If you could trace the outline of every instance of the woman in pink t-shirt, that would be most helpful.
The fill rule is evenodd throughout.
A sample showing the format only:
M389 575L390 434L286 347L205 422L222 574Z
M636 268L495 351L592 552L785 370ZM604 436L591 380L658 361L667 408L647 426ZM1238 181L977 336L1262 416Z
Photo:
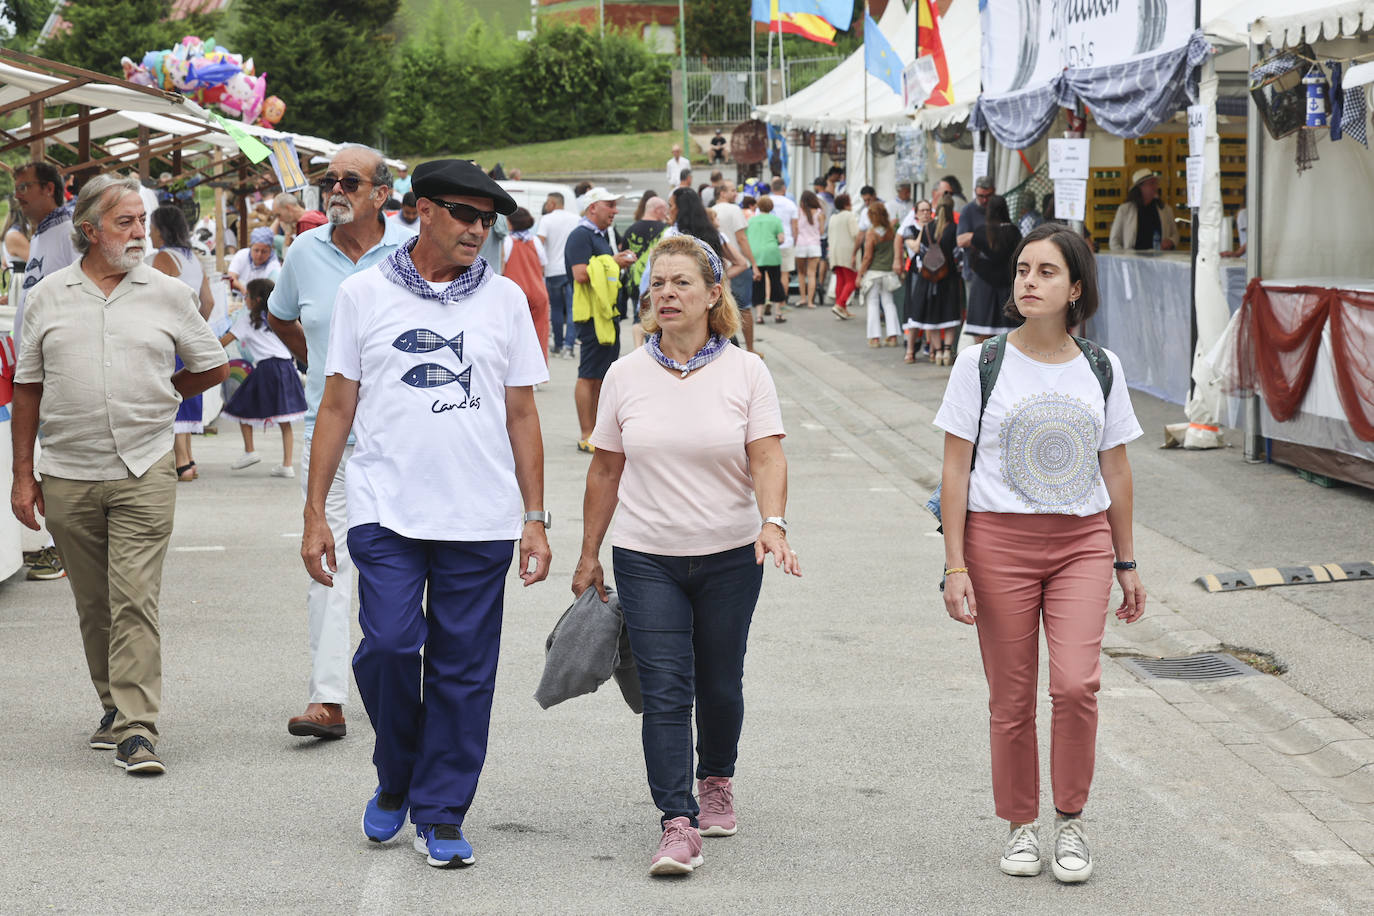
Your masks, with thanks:
M739 311L726 285L719 256L693 236L678 236L659 243L649 264L651 305L643 320L646 345L613 363L602 386L584 503L583 548L572 583L576 596L593 587L606 599L599 551L613 514L613 572L644 695L643 745L651 793L661 813L662 841L651 859L650 874L684 874L702 863L700 836L732 836L737 830L732 784L743 717L742 676L748 630L761 585L765 555L790 574L800 575L796 552L787 545L785 511L787 481L780 410L772 379L760 358L729 343L740 326ZM696 705L697 793L693 796L692 706Z

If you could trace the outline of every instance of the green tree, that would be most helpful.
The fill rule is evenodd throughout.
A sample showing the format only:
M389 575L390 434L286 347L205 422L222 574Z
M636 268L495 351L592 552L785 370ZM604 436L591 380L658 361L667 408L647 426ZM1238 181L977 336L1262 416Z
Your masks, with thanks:
M187 34L210 35L220 18L217 14L196 15L175 21L166 21L171 9L170 0L82 0L63 9L62 15L71 28L51 38L37 49L37 53L48 58L109 75L122 75L120 57L127 56L139 62L146 52L170 47Z
M0 0L0 31L5 32L0 37L0 45L26 50L31 46L51 9L52 4L46 0Z
M377 142L387 100L387 89L392 73L394 37L389 28L400 0L239 0L235 3L237 24L230 48L254 59L258 74L267 74L269 90L287 103L282 128L339 141Z
M688 54L694 56L719 57L748 57L750 50L750 31L753 27L751 15L751 0L693 0L685 5L685 18Z

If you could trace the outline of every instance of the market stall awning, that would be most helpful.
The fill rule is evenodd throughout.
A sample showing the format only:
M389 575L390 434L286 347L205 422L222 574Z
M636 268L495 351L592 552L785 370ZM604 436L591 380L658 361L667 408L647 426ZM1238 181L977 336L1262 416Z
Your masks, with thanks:
M1305 40L1310 43L1321 39L1330 40L1345 37L1353 37L1359 33L1374 30L1374 0L1344 0L1344 2L1313 5L1299 12L1293 12L1294 4L1255 3L1249 4L1252 10L1250 32L1251 40L1257 43L1268 41L1279 47L1290 47L1300 44Z

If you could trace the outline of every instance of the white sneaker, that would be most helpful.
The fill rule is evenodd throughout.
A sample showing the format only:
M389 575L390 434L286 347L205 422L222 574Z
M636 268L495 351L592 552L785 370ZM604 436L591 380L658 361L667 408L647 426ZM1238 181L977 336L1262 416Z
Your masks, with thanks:
M236 470L244 469L252 466L260 462L261 458L254 452L246 452L231 464L231 469Z
M294 468L291 466L276 466L270 472L270 476L281 478L294 478Z
M1005 874L1013 876L1035 876L1041 873L1042 866L1040 848L1038 838L1038 824L1032 823L1012 829L999 863L1000 870Z
M1052 868L1055 878L1064 883L1078 883L1086 881L1092 873L1092 863L1084 826L1081 818L1057 818L1054 830L1054 853L1052 863Z

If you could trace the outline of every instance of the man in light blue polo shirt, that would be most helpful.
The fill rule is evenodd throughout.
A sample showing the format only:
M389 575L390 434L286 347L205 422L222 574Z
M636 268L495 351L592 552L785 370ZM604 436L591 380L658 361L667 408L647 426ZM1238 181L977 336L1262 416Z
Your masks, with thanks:
M301 480L304 493L308 486L312 432L325 385L325 366L336 290L344 279L383 260L413 234L383 216L383 208L392 194L393 178L380 152L350 143L337 152L319 185L328 224L302 233L289 250L268 303L268 323L295 356L307 364L305 435ZM340 548L335 553L339 566L334 589L312 582L307 593L312 664L309 704L304 714L289 719L288 732L293 735L331 739L347 734L342 708L348 699L351 645L349 622L352 596L352 565L347 554L347 520L344 480L350 447L340 462L326 502L326 519Z

